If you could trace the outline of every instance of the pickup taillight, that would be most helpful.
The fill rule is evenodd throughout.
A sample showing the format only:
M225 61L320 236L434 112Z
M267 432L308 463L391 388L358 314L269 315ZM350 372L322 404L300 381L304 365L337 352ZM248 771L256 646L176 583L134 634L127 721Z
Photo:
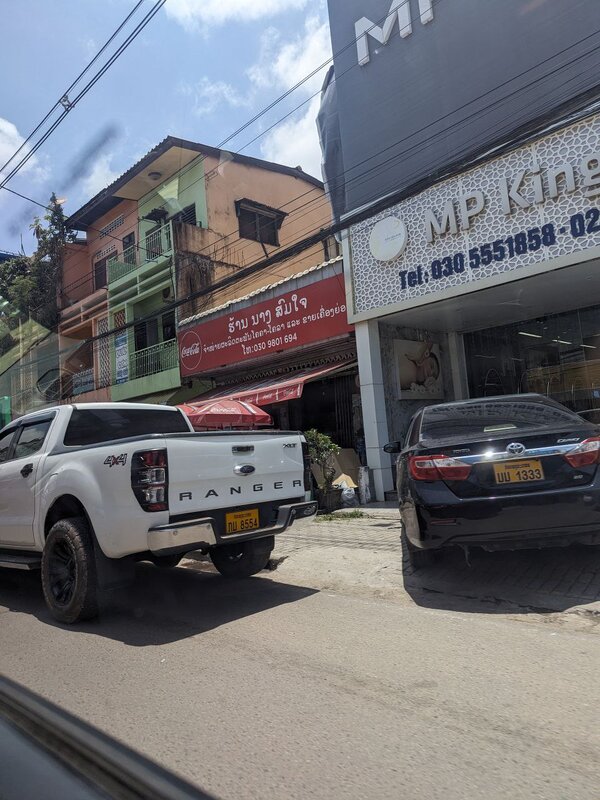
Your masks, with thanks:
M311 462L308 443L304 441L302 443L302 448L304 471L304 488L306 492L312 492L312 475Z
M140 451L134 453L131 464L131 485L134 493L142 509L148 512L156 512L168 510L168 462L166 449Z

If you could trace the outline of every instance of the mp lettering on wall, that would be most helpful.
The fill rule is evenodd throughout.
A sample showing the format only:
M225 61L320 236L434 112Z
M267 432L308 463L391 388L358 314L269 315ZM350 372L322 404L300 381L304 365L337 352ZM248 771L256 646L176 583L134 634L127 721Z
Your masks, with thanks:
M522 268L543 263L551 270L557 259L572 255L581 261L582 253L600 247L600 118L597 114L423 192L353 227L350 234L352 283L354 298L351 318L365 318L386 308L392 311L476 290L483 279L514 280ZM403 250L390 260L384 248L373 247L373 233L382 224L389 226L389 219L399 220L406 229Z
M437 182L446 170L459 171L472 156L489 152L492 147L514 141L517 132L527 127L539 132L550 118L555 123L589 102L588 93L596 88L600 71L600 50L595 39L600 20L599 0L358 0L328 0L337 100L336 119L344 174L334 174L340 165L325 166L330 181L335 187L335 211L338 219L387 195L403 192L414 193Z

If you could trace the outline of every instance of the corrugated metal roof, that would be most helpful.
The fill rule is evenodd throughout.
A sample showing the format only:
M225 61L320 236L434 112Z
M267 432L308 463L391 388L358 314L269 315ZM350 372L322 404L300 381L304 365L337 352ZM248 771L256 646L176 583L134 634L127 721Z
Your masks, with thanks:
M260 288L240 297L231 300L219 306L207 310L180 321L178 327L182 328L200 320L223 312L235 305L241 304L259 296L267 293L299 279L335 264L343 262L343 256L340 255L335 258L314 266L294 275Z

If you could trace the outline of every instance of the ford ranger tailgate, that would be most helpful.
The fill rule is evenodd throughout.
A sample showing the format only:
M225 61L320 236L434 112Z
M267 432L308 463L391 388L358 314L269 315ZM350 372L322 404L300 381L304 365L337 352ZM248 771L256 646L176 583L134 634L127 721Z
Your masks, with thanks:
M233 435L226 433L167 436L169 481L169 509L171 514L204 513L225 507L247 507L253 504L276 503L291 499L304 497L304 462L302 440L298 433L237 433Z

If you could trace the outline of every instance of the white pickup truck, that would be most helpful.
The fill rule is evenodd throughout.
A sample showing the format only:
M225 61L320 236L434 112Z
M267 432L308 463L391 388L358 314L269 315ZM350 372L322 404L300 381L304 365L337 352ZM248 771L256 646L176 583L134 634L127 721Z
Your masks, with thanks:
M310 498L310 465L305 441L299 432L238 432L196 433L179 409L141 404L116 403L71 405L41 410L14 421L0 431L0 568L40 569L44 596L52 615L61 622L74 623L97 614L99 592L131 581L136 560L151 560L158 566L175 566L186 552L207 552L218 571L226 577L244 578L259 572L268 562L276 533L312 522L318 507Z

